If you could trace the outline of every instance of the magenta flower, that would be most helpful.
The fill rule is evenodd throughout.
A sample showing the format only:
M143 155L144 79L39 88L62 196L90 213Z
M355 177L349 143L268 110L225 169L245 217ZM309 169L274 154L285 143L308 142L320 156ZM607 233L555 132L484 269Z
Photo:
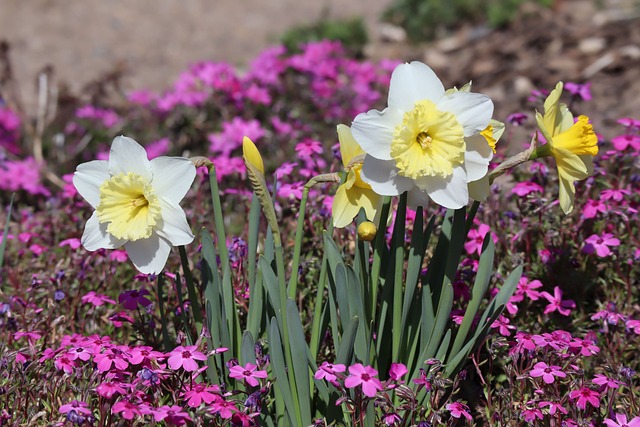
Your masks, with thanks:
M129 401L125 400L120 400L113 405L111 411L113 414L117 414L121 413L123 418L127 420L132 420L136 416L141 416L142 414L141 408L137 405Z
M66 404L60 406L59 411L60 413L65 414L71 411L75 411L75 413L80 414L90 415L92 412L88 408L89 405L82 401L74 400Z
M322 143L316 140L310 139L306 139L296 145L295 150L301 158L312 158L317 155L322 154L323 150Z
M86 304L89 303L97 307L106 304L104 303L115 304L117 303L106 295L98 294L94 291L90 291L82 297L81 301Z
M543 415L542 411L536 408L530 408L523 411L522 412L522 416L524 420L528 423L533 423L537 419L538 419L542 420L544 416Z
M530 376L535 378L542 377L543 381L547 384L551 384L555 381L555 377L564 378L566 377L566 374L562 371L560 366L554 365L549 366L544 362L539 362L534 365L534 369L530 370Z
M222 400L224 399L219 399L212 403L211 407L212 413L217 413L220 417L224 419L228 419L232 417L234 412L237 412L237 408L236 408L234 403L230 401Z
M605 257L611 254L610 247L615 247L620 245L619 239L613 237L613 234L609 233L605 233L601 236L594 234L585 240L586 244L582 251L587 254L591 254L595 252L599 257Z
M176 347L175 349L167 354L169 358L167 362L170 369L177 370L182 367L185 371L190 372L196 371L198 368L197 360L203 361L208 358L203 353L199 351L197 346L194 345L185 347L181 346Z
M209 404L218 400L223 400L219 395L220 389L218 385L208 386L203 383L195 383L183 390L182 395L187 401L188 406L196 408L199 407L202 402Z
M468 420L472 421L472 418L468 411L468 407L463 404L458 402L454 402L446 405L446 409L450 412L452 417L459 418L463 416Z
M540 295L546 299L549 303L545 308L544 313L547 314L557 311L560 314L566 316L570 315L572 309L576 307L574 300L562 300L562 291L557 285L554 289L554 296L545 291L541 292Z
M41 331L31 331L29 332L18 332L14 333L14 340L18 340L22 338L26 338L29 343L36 341L41 338L42 335L39 332Z
M519 281L515 293L517 295L527 296L530 300L535 301L540 298L540 292L536 290L544 285L538 280L529 281L527 277L522 277Z
M253 387L259 386L259 379L267 378L267 372L263 370L257 370L257 366L250 363L247 363L244 367L237 365L230 368L229 377L237 379L246 381L246 383Z
M594 341L589 339L578 339L576 338L569 343L569 347L575 351L583 356L590 356L596 354L600 351L599 347L595 345Z
M601 391L609 389L618 389L623 383L614 379L608 377L602 374L596 374L592 382L597 385L601 386Z
M399 381L402 377L408 373L408 369L407 368L404 364L398 363L392 363L389 372L389 376L392 381Z
M97 370L100 372L105 372L110 370L113 364L117 370L126 370L129 364L125 359L126 354L118 349L114 348L107 348L103 353L94 355L94 361L97 366Z
M469 254L477 253L479 255L481 254L483 242L486 234L490 232L490 227L485 224L480 224L477 230L472 228L469 232L467 236L469 240L464 244L465 251ZM497 236L492 232L492 237L495 244L497 241Z
M149 291L143 289L141 290L134 290L126 291L120 294L118 298L119 303L122 304L125 309L132 310L136 310L139 306L146 307L150 305L151 301L144 296L149 295Z
M535 192L540 193L544 191L543 187L538 184L528 181L520 182L515 185L512 190L511 189L512 194L516 194L518 196L523 197Z
M337 379L336 373L340 373L345 372L346 368L344 364L333 364L326 362L323 362L314 375L314 378L318 379L324 379L327 381L332 382Z
M509 115L506 119L507 122L514 126L521 126L528 118L526 114L518 112Z
M362 390L365 395L369 397L374 397L378 390L382 390L382 386L379 380L373 377L378 376L378 372L370 366L363 366L360 362L348 367L350 376L345 379L345 387L350 388L354 388L360 385L362 386Z
M635 417L628 422L626 414L615 414L616 421L609 419L603 420L604 424L608 427L640 427L640 417Z
M122 383L106 381L97 386L96 389L97 394L109 400L115 393L122 395L126 394L126 390Z
M490 328L497 328L499 332L502 336L510 336L511 332L509 331L517 328L511 324L510 326L510 321L506 316L500 315L493 323Z
M538 407L541 408L548 406L550 415L555 415L557 411L563 414L567 414L568 410L558 403L547 401L542 401L538 403Z
M565 90L570 93L574 96L585 101L588 101L592 99L592 96L590 91L591 83L589 82L584 84L580 84L572 82L566 82L564 86Z
M569 393L570 400L577 401L577 407L585 411L587 403L591 404L593 407L598 408L600 404L600 393L597 392L587 387L583 387L578 390L574 390Z
M587 219L596 217L598 213L605 213L609 210L607 204L599 200L595 200L589 199L583 207L582 214L582 218Z
M164 420L167 424L172 425L180 426L186 424L187 421L193 421L188 413L184 412L181 407L176 405L170 406L165 405L150 411L153 416L155 421L159 422Z
M631 134L625 134L614 137L611 141L615 149L619 151L623 151L630 147L635 151L640 151L640 136Z
M136 365L143 363L148 363L152 361L161 360L165 359L165 355L161 352L153 350L153 348L148 346L138 346L131 349L130 354L128 360L131 364Z
M631 195L631 191L624 189L610 189L604 190L600 193L601 200L606 201L612 200L618 202L622 202L626 197Z
M66 239L60 242L58 246L61 247L68 246L74 250L79 248L81 246L81 242L80 239L76 238L69 238L71 239Z

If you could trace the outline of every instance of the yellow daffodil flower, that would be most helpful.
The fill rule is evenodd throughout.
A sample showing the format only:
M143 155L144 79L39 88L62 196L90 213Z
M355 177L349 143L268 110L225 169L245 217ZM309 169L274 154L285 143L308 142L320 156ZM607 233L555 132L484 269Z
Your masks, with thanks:
M340 185L333 200L332 212L333 216L333 223L335 227L342 228L351 223L362 207L365 211L366 217L371 220L374 219L378 203L380 196L373 191L370 185L365 182L361 179L361 174L362 164L358 162L351 162L359 156L365 155L363 151L352 136L351 130L347 125L339 124L337 129L343 166L348 170L347 178L344 183Z
M572 114L566 105L559 102L563 87L560 81L546 99L544 105L544 116L537 112L536 117L537 125L548 143L537 148L530 157L531 160L545 156L553 156L557 163L559 179L559 204L566 215L573 210L575 194L574 181L582 180L590 176L593 170L593 158L598 152L597 137L587 116L581 115L575 122Z

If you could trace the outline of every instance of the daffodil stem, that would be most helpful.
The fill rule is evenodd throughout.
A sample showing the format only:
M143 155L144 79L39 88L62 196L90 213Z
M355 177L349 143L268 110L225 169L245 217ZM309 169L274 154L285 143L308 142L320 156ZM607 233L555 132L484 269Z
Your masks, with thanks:
M407 193L405 192L400 197L394 225L393 244L395 253L394 266L393 300L392 315L392 361L399 361L400 347L402 316L403 272L405 271L404 260L405 227L407 198Z
M224 272L224 268L229 266L229 258L225 232L219 191L215 167L212 163L209 167L209 179L212 199L214 214L214 220L221 266Z
M179 246L178 248L183 269L183 273L185 280L193 314L193 317L195 324L198 337L202 331L203 321L200 303L199 302L199 297L195 289L193 281L193 277L190 269L186 251L184 246Z
M383 202L377 233L374 244L373 262L370 276L371 280L370 284L371 294L371 299L369 303L370 319L375 322L377 307L377 296L379 288L380 271L385 248L386 230L387 219L390 211L390 207L392 199L390 196L386 196Z
M322 313L324 305L323 303L324 293L327 277L327 267L328 263L326 260L326 251L323 255L322 264L318 281L317 286L312 324L310 344L310 350L313 357L317 359L321 339L320 336L320 329L322 322ZM333 228L333 224L329 225L328 233L332 235Z
M163 346L166 352L171 350L171 343L168 331L167 324L167 320L165 316L163 296L163 288L165 283L164 276L161 272L157 277L157 292L158 306L160 314L160 319L162 331L163 341Z
M480 203L479 201L474 201L467 215L465 225L466 233L464 234L468 234L470 230L473 225L473 222L477 213Z
M537 132L532 138L530 145L528 149L513 156L507 159L490 172L489 173L489 182L492 183L498 177L504 174L515 166L535 159L544 155L551 155L546 153L548 152L547 144L539 148L538 147Z

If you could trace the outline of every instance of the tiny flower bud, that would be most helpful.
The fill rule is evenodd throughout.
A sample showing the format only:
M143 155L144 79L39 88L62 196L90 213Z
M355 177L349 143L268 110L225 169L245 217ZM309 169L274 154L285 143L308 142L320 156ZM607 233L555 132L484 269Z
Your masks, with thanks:
M357 231L358 236L360 240L367 241L372 241L375 237L377 230L376 226L372 222L368 221L364 221L358 226Z

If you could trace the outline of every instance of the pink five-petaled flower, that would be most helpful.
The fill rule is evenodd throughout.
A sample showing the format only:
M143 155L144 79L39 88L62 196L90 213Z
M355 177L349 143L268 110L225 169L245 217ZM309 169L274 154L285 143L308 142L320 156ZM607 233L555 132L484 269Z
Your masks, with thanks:
M613 247L621 245L619 239L613 237L613 234L609 233L605 233L601 236L594 234L585 240L586 244L582 251L588 254L596 253L600 257L605 257L611 254L610 247Z
M139 406L138 406L133 403L126 400L120 400L113 405L111 411L114 414L122 413L122 417L127 420L132 420L136 416L141 416L142 412Z
M337 379L336 373L340 373L345 372L346 368L344 364L332 364L325 361L319 367L314 376L315 379L324 379L327 381L332 382Z
M199 407L202 402L209 404L217 400L224 400L219 396L220 390L218 385L207 386L203 383L193 383L190 387L183 389L182 395L187 401L188 406L196 408Z
M89 303L95 306L101 306L105 304L105 303L116 304L115 300L112 299L105 295L98 294L94 291L90 291L81 298L82 303L86 304Z
M100 384L96 387L96 391L98 395L107 399L110 399L113 395L117 393L123 396L126 392L126 390L122 384L117 382L108 382L108 381Z
M234 412L237 412L237 409L233 401L227 401L223 399L219 399L212 403L211 408L212 412L219 414L221 418L226 419L231 418Z
M165 405L151 411L156 422L165 421L169 425L175 425L180 426L186 424L187 421L192 421L192 420L188 413L184 412L180 406L169 406Z
M614 379L608 377L602 374L596 374L594 380L593 378L592 383L602 386L601 391L609 389L617 389L622 383Z
M450 412L452 417L459 418L463 416L468 420L472 420L472 416L469 414L467 406L463 404L458 402L447 404L446 409Z
M571 309L576 307L574 300L562 300L562 292L560 288L556 286L554 289L554 296L545 291L541 292L540 295L546 299L550 303L545 307L544 313L547 314L557 311L562 315L567 316L571 313Z
M619 151L623 151L630 147L636 151L640 151L640 136L631 134L625 134L614 137L611 141L615 149Z
M593 406L593 407L598 408L600 404L600 393L597 392L587 387L582 387L578 390L574 390L569 393L570 400L577 400L577 407L583 410L586 409L587 402Z
M267 372L263 370L257 370L257 366L250 363L247 363L244 367L237 365L230 368L229 376L233 378L246 381L246 383L253 387L258 386L259 382L258 378L267 378Z
M627 418L626 414L615 414L616 421L609 419L603 420L604 424L608 427L640 427L640 417L635 417L627 422Z
M350 388L354 388L360 385L362 386L362 390L365 395L369 397L374 397L378 390L382 390L382 386L379 380L373 377L378 376L378 372L370 366L363 366L360 362L348 367L350 376L345 379L345 387Z
M480 255L482 251L483 242L485 237L490 231L490 227L485 224L480 224L477 229L471 229L468 234L469 239L464 245L465 250L469 254L473 254L474 252ZM497 236L492 233L492 237L495 243L497 240Z
M60 406L59 412L63 414L67 413L73 410L78 414L82 414L89 415L92 413L88 408L89 405L82 401L74 400L66 404Z
M399 381L408 371L407 367L403 364L399 363L392 363L391 367L389 371L389 376L392 381Z
M555 381L555 377L565 378L566 374L561 371L561 366L553 365L549 366L544 362L539 362L534 365L534 369L530 370L530 376L535 378L538 377L542 377L543 381L547 384L551 384Z
M177 370L182 367L185 371L190 372L196 371L198 368L198 364L196 360L204 361L208 358L203 353L199 351L197 345L191 346L178 346L172 351L168 353L169 358L167 362L170 369Z

